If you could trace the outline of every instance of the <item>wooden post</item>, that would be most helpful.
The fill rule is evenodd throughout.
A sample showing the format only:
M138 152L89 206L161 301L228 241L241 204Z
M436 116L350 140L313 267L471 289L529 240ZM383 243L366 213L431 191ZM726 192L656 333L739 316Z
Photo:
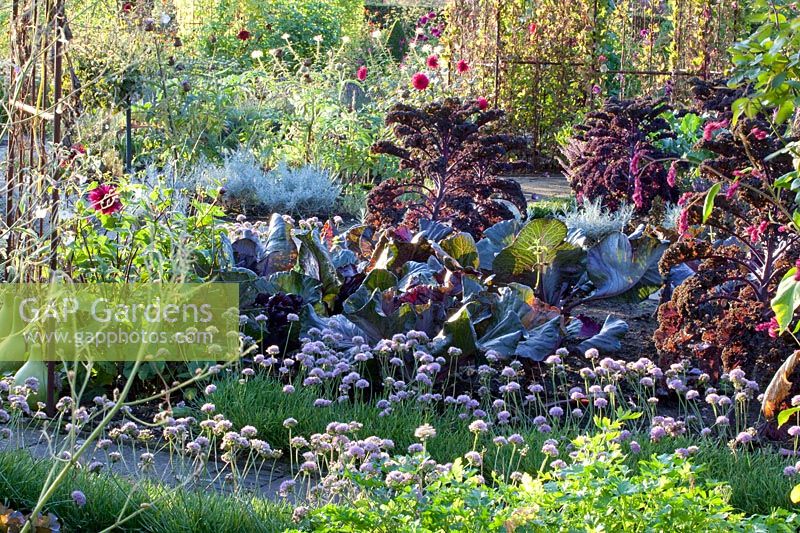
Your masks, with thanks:
M125 117L126 121L125 126L126 130L125 137L126 142L125 147L125 171L128 173L132 173L132 125L131 96L129 93L126 97L126 106Z
M498 107L499 103L500 79L500 59L502 51L501 18L501 10L502 0L496 2L496 16L495 20L496 24L495 33L495 46L494 79L494 107Z
M54 90L53 103L54 107L53 128L53 143L57 148L63 143L61 102L63 95L63 46L64 0L55 0L53 19L53 24L55 40L54 47ZM52 185L50 220L50 280L57 269L57 255L59 242L58 227L58 208L60 196L59 189L60 184L56 181ZM56 365L54 347L51 341L47 348L47 372L46 411L48 416L54 416L56 411L55 405ZM58 180L59 175L56 171L54 175L54 180Z

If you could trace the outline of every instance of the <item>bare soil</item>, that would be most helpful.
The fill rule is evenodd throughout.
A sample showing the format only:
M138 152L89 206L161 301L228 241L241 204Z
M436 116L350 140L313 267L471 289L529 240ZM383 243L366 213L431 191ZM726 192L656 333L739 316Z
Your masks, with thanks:
M657 361L657 354L653 340L653 334L657 327L656 313L658 306L658 300L652 298L639 303L619 303L611 301L598 301L591 304L577 308L575 312L587 315L601 324L609 314L627 321L630 329L622 341L622 349L613 356L628 361L634 361L644 357Z

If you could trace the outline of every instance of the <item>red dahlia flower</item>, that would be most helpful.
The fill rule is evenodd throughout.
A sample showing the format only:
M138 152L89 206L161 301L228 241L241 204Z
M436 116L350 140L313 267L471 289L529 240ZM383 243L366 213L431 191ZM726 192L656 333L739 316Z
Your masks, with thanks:
M489 103L488 103L487 99L483 97L480 97L476 99L476 103L479 109L482 111L488 108Z
M428 67L429 68L433 69L437 69L439 66L439 61L438 57L434 54L431 55L427 57L426 63Z
M362 66L358 68L356 75L357 79L362 82L366 80L368 71L367 70L366 66Z
M468 64L465 60L462 59L458 61L456 65L456 69L459 74L463 74L469 71L470 69L469 65Z
M418 72L413 75L411 79L412 85L415 89L420 91L425 90L428 86L430 81L428 77L423 72Z
M241 29L237 34L237 38L242 41L246 41L250 39L251 35L249 31L245 29Z
M102 184L97 187L88 193L88 199L92 208L101 214L108 215L118 212L122 209L122 205L115 187L108 184Z

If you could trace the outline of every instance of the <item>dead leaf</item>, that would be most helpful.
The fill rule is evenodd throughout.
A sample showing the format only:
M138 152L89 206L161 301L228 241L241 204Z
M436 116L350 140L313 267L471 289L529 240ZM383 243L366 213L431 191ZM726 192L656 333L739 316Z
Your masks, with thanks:
M792 373L800 360L800 349L788 357L775 374L765 391L762 406L762 411L767 418L771 419L775 417L782 402L788 395L792 385L788 378Z

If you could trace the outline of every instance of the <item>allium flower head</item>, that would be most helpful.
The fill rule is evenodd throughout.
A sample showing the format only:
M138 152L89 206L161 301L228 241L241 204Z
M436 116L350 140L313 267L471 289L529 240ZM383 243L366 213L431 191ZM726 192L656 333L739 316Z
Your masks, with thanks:
M78 507L82 507L86 505L87 501L86 497L83 492L79 490L76 490L71 493L71 497L73 501Z
M431 425L426 423L420 426L416 429L414 434L417 439L424 441L434 438L436 435L436 429Z
M557 457L559 453L556 443L552 439L548 439L545 443L542 448L542 453L550 457Z
M286 497L289 493L293 491L296 483L294 479L290 479L282 482L279 488L279 495L282 497Z
M471 451L466 453L464 457L465 457L468 463L475 466L482 466L482 457L479 452L475 451Z
M470 423L468 427L470 432L475 433L485 433L488 429L488 425L485 421L481 420L476 420Z
M367 67L362 65L358 69L356 73L356 78L360 81L362 82L366 80L368 72Z

